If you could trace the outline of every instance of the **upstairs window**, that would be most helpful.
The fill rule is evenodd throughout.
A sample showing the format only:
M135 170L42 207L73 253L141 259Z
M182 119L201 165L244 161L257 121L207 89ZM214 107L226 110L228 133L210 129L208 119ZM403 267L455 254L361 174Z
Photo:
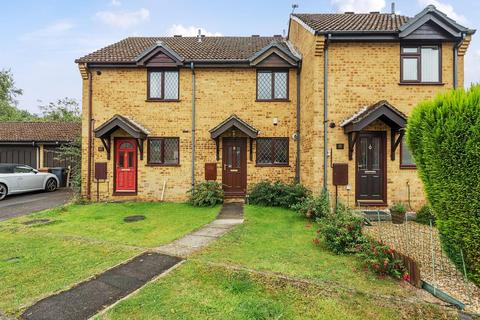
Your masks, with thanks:
M166 166L171 165L179 165L179 138L173 137L175 138L148 138L148 165L164 165Z
M148 77L147 100L178 100L179 94L179 76L178 71L158 70L149 70L148 73Z
M277 166L288 165L289 155L289 138L258 138L256 141L256 152L257 156L256 161L257 165L264 166Z
M257 100L263 101L280 100L288 100L288 71L284 70L280 71L264 70L257 70Z
M416 165L414 161L411 153L405 140L405 135L402 139L400 149L400 168L406 168L404 169L412 168L416 168Z
M441 62L440 47L437 45L414 46L406 45L401 47L401 83L440 83L441 79Z

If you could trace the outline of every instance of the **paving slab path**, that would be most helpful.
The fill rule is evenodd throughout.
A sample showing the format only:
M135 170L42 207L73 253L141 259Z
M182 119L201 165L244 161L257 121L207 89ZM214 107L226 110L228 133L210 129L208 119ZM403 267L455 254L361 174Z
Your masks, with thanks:
M193 232L171 243L154 249L150 252L146 252L89 280L78 284L72 288L41 300L31 306L21 315L21 319L36 320L55 320L62 319L67 320L88 319L104 309L137 290L153 279L159 276L174 267L195 251L202 248L231 230L237 225L243 223L243 203L226 203L222 208L216 220Z

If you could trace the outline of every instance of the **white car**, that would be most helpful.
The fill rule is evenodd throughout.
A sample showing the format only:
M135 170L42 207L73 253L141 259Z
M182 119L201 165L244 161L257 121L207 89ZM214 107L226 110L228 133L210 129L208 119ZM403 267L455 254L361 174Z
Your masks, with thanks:
M43 190L50 192L55 191L59 185L59 181L56 175L49 173L40 172L30 166L18 164L0 164L0 200L3 200L7 195L23 193L32 191Z

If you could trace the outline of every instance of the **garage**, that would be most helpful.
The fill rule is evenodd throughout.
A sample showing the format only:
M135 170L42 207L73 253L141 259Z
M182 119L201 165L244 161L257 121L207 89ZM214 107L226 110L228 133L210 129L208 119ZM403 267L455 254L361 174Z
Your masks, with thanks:
M18 144L16 145L0 145L0 163L14 163L25 164L30 166L34 168L38 168L38 147L30 146L23 146Z

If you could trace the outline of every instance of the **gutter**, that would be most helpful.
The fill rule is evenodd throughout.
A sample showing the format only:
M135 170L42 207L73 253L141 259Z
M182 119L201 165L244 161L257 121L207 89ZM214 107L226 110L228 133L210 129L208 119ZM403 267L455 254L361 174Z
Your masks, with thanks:
M191 157L192 155L191 176L191 186L193 190L195 187L195 130L196 126L195 119L196 115L195 94L196 85L195 80L195 67L193 62L191 62L190 67L191 67L192 75L192 117L191 130L192 136L191 134L192 146L192 152Z
M325 190L328 190L327 178L328 178L327 172L328 168L328 109L328 49L330 42L331 34L326 35L326 41L324 49L324 104L323 108L324 114L324 124L323 122L324 130L324 151L323 149L324 157L324 165L323 172L324 170L323 179L323 185Z
M296 139L297 137L296 144L296 149L297 155L295 173L295 181L300 184L300 161L301 161L300 157L301 145L300 136L301 124L300 113L301 83L301 76L300 78L301 70L301 60L298 64L296 76L297 89L296 104Z
M91 181L92 161L91 156L92 158L92 123L93 119L92 118L92 75L91 71L87 66L88 80L88 115L87 119L88 123L88 129L87 162L87 199L91 201Z
M453 50L453 60L454 58L453 65L453 85L454 89L457 89L458 85L458 49L461 45L462 44L464 39L465 39L465 35L466 34L462 33L462 38L454 45Z

